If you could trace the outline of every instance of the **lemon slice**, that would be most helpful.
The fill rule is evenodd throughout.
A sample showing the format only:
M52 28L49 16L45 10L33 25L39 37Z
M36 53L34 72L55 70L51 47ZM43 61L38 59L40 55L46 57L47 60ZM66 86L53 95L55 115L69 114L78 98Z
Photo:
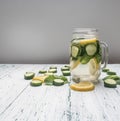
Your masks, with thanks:
M93 43L94 43L98 40L95 38L91 38L93 39L86 39L80 40L80 44L84 45L86 44Z
M89 70L90 74L94 75L99 68L100 64L99 66L99 62L98 64L95 58L94 58L90 60L89 63Z
M76 59L78 60L71 60L70 63L70 69L72 69L72 70L77 67L80 63L80 58Z
M45 78L49 76L37 76L32 79L33 80L38 80L42 82L44 82Z
M70 87L72 90L79 91L89 91L94 90L95 87L93 83L88 81L83 81L77 84L71 84Z

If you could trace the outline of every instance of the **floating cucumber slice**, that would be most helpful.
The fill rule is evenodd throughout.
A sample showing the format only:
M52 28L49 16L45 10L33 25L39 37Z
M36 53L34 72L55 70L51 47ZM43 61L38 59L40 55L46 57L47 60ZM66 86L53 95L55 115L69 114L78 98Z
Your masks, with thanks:
M76 58L78 56L79 52L79 47L78 47L74 45L73 45L71 49L71 53L73 58Z
M82 56L82 58L80 60L81 64L86 64L90 61L91 57L87 55L86 55Z
M102 60L102 56L100 54L96 54L95 57L97 61L97 63L100 63Z
M28 80L32 79L35 75L35 73L33 72L26 72L24 75L24 79Z
M97 54L98 52L101 56L102 53L102 50L99 40L96 41L97 47Z
M94 56L95 55L97 51L97 47L96 44L91 43L91 44L86 45L85 49L88 56Z
M116 88L117 84L115 80L111 79L106 79L104 82L104 86L107 87L112 88Z
M54 79L53 84L53 85L58 86L64 85L64 81L60 79Z

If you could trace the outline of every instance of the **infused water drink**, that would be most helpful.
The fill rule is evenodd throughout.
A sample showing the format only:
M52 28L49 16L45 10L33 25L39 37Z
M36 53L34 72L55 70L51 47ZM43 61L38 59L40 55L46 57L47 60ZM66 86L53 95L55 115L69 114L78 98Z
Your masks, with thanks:
M76 82L83 81L85 81L98 82L98 78L100 75L101 69L102 53L102 49L101 44L96 35L96 31L94 29L94 31L90 29L84 29L84 33L83 31L79 31L80 33L77 32L76 36L75 36L71 42L70 60L70 65L72 80ZM104 68L106 66L105 64Z

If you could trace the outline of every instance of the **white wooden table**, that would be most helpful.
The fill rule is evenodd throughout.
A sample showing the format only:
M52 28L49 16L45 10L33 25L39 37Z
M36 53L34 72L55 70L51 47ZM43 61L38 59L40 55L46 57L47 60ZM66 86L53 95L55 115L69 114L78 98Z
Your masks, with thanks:
M36 72L36 75L40 69L47 69L52 65L48 64L46 65L30 64L26 65L22 64L0 64L0 121L120 121L120 86L118 86L114 89L106 88L103 85L103 81L101 80L99 84L97 84L94 91L86 92L77 92L70 89L68 84L58 87L53 86L49 86L31 87L29 83L31 82L28 80L24 80L24 73L27 71L31 71ZM119 76L120 74L120 64L115 64L111 65L107 65L111 70L116 71ZM61 73L60 69L63 65L58 64L60 65L53 65L58 67L58 75L62 74ZM105 75L106 74L102 74L100 78L100 79L104 77Z

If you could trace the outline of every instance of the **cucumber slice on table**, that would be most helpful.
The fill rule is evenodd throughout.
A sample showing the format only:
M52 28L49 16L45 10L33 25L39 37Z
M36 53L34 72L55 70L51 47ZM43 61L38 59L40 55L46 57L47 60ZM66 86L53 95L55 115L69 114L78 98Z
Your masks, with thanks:
M117 82L117 85L120 85L120 79L115 81Z
M116 72L110 71L108 71L107 74L110 75L116 75Z
M96 45L92 43L93 44L90 44L86 45L85 50L88 56L94 56L96 54L97 50L97 46Z
M108 72L110 70L106 68L104 68L103 70L102 68L102 72Z
M33 81L29 84L32 86L38 86L42 85L42 81L36 80L31 80Z
M68 67L70 70L70 65L66 65L63 67Z
M53 85L58 86L64 85L64 81L61 79L54 79L53 84Z
M48 72L45 70L40 70L39 73L43 74Z
M49 69L57 69L57 67L55 66L50 66Z
M116 75L108 75L110 76L106 76L103 80L110 79L116 80L120 80L120 77Z
M70 71L62 71L63 75L66 76L70 76Z
M69 67L61 67L61 71L71 70L70 69Z
M116 88L117 84L115 80L111 79L107 79L105 80L104 81L104 86L107 87L112 88Z
M24 75L24 79L28 80L32 79L35 75L35 73L33 72L26 72Z
M67 84L68 82L68 81L67 77L66 77L62 75L58 76L59 75L55 75L54 78L56 79L60 79L64 81L64 84Z
M57 69L49 69L48 72L51 73L57 73Z

